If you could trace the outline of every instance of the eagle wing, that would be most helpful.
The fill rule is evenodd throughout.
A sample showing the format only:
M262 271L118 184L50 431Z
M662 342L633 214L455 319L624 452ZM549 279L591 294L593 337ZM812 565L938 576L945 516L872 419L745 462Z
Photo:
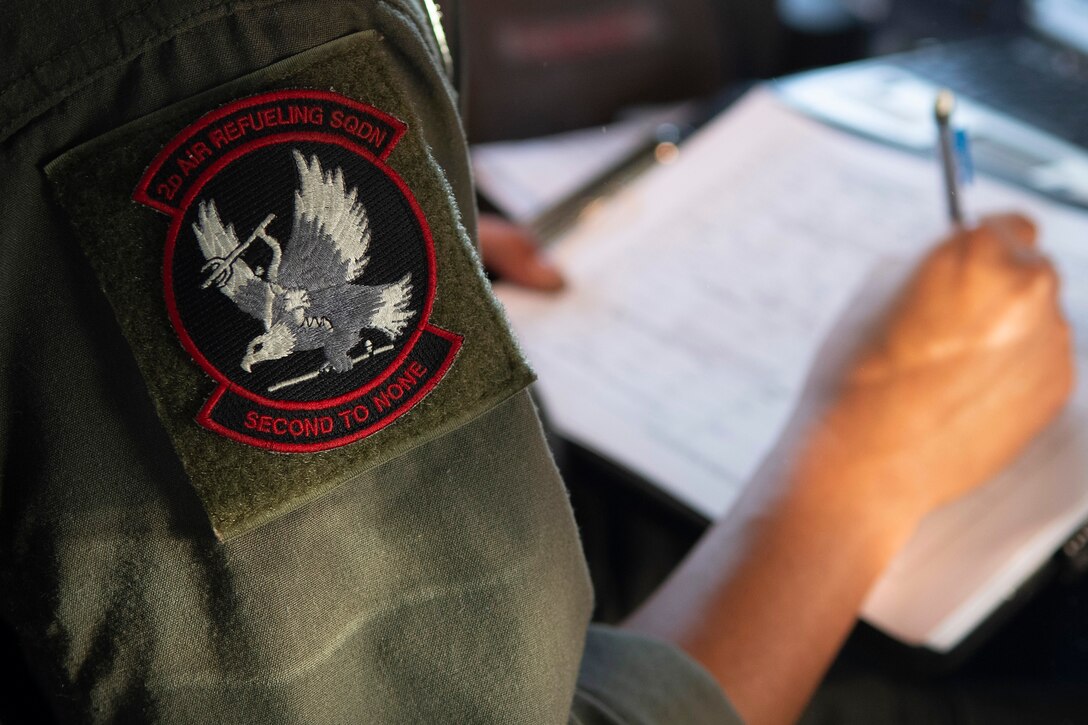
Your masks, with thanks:
M410 272L395 283L376 285L359 284L326 289L310 294L306 314L310 324L320 324L319 320L326 320L334 327L349 330L377 329L393 340L401 336L415 317L416 311L411 306L413 288Z
M278 283L286 288L299 287L313 291L340 286L354 281L361 275L369 260L367 256L371 233L366 209L358 199L358 188L347 189L342 169L338 168L330 172L323 171L318 158L312 155L308 160L296 149L293 153L299 174L299 187L295 194L294 222L290 238L279 270Z
M256 276L246 262L240 257L233 261L230 273L223 281L215 283L219 290L242 310L263 323L267 330L271 323L271 290L268 284ZM238 247L239 243L232 224L224 227L213 199L199 204L196 221L192 228L204 257L211 263L222 261Z

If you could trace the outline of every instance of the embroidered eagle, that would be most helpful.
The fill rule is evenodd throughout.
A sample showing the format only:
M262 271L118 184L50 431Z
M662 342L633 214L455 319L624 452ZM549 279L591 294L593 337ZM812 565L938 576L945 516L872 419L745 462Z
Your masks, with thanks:
M248 373L259 362L284 358L296 351L322 349L327 360L321 370L347 371L353 369L352 349L360 343L364 330L375 329L394 340L402 334L415 312L409 307L412 290L410 273L392 284L366 285L357 282L367 265L371 232L366 209L358 199L357 188L346 189L342 168L324 172L316 155L307 160L297 149L293 153L299 176L299 186L295 193L293 227L285 250L266 230L276 215L270 213L243 244L239 242L232 224L224 226L214 200L201 201L192 228L207 263L200 270L209 274L201 287L215 286L241 309L262 323L266 331L250 340L240 366ZM271 249L272 257L267 269L251 268L241 255L259 238Z

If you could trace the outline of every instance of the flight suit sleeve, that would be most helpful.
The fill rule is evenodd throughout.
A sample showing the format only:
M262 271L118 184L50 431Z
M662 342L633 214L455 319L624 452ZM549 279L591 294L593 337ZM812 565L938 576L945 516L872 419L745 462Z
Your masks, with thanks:
M607 627L591 626L588 633L571 714L571 722L580 725L610 725L622 723L673 723L726 725L743 722L717 684L701 666L672 646L631 633Z
M0 324L2 498L0 502L0 613L58 719L71 722L376 723L546 723L567 721L578 680L592 597L570 508L526 388L532 377L483 278L471 237L474 215L464 138L426 10L414 1L206 3L195 0L157 7L121 2L110 16L86 3L26 3L10 84L0 91L2 298ZM640 663L668 661L659 646L605 638L588 650L585 697L626 699L623 674ZM693 672L678 654L669 671ZM61 37L36 38L43 26Z

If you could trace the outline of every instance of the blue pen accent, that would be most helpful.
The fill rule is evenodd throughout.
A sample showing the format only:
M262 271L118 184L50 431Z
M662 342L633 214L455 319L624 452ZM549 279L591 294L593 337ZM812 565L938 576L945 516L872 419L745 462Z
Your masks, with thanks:
M969 184L973 182L975 176L969 136L965 129L961 128L955 128L953 138L958 180L962 184Z

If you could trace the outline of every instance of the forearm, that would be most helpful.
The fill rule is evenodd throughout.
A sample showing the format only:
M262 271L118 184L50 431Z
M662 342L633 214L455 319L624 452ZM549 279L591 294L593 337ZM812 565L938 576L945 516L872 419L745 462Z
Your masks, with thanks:
M664 586L625 624L634 629L675 643L701 662L720 683L743 716L752 723L788 722L797 718L855 621L860 605L878 576L913 531L922 507L905 502L881 502L846 493L858 488L839 478L862 475L857 469L840 471L835 453L816 451L811 438L802 442L788 435L748 489L753 492L726 518L716 524Z

